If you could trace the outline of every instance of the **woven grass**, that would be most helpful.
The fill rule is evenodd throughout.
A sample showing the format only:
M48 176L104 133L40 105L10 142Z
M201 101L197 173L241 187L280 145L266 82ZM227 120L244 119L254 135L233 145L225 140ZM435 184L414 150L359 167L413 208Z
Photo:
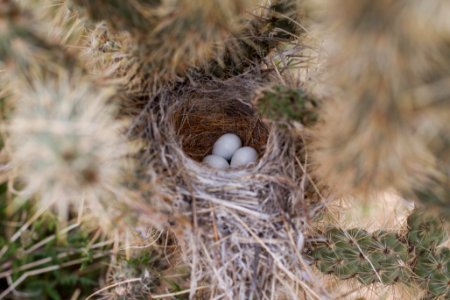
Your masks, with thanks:
M197 91L189 95L180 104L175 106L171 121L177 136L181 144L182 149L186 155L197 161L201 161L205 156L211 153L212 147L216 140L222 135L229 132L237 134L241 138L243 145L255 148L261 157L265 151L269 133L269 128L257 115L248 103L231 98L223 97L219 91L209 93L206 91Z
M151 141L150 145L142 157L141 166L148 166L157 171L158 191L165 201L155 202L161 214L166 215L167 225L176 235L186 263L190 265L191 278L190 282L191 296L198 298L255 299L282 299L321 298L320 289L303 260L301 254L305 238L303 234L309 221L320 208L319 196L306 172L305 149L302 140L302 132L291 128L283 128L260 119L251 104L257 92L266 84L263 75L256 72L224 80L200 80L182 84L173 90L163 91L145 106L130 131L130 135ZM210 150L216 139L225 132L237 133L245 144L256 148L260 156L257 164L246 168L222 171L209 168L199 162ZM202 292L196 292L199 287Z

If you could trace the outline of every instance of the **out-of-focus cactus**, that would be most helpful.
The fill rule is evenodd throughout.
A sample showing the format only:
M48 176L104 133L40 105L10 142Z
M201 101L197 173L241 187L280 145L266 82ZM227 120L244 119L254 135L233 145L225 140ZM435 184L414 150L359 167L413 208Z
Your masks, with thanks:
M19 7L32 13L32 17L36 25L33 29L41 36L47 37L55 43L63 47L66 52L75 53L79 51L87 33L89 24L86 24L86 20L77 11L72 3L68 1L52 0L18 0L16 2Z
M337 193L368 192L394 188L409 196L414 189L419 199L449 204L448 163L444 172L440 171L442 161L431 141L441 133L448 140L448 121L450 115L448 79L450 75L450 28L448 18L449 2L445 0L419 1L396 1L345 0L341 1L325 1L324 8L330 35L328 46L329 58L325 81L335 99L324 103L321 118L322 122L316 133L315 151L311 154L315 160L317 177ZM443 149L449 153L448 143Z
M364 285L379 283L386 285L401 283L408 285L417 284L426 289L429 299L436 299L443 296L450 297L450 289L448 285L450 278L450 248L439 247L449 236L442 220L416 210L407 218L407 230L404 234L380 230L370 233L362 229L355 228L347 230L330 226L323 234L324 241L312 243L309 248L310 256L319 270L324 273L334 275L341 279L355 278Z
M296 15L297 0L277 0L269 7L258 7L259 1L254 0L238 1L234 0L218 1L193 1L181 0L169 2L159 1L137 1L130 3L102 0L95 1L73 0L86 9L92 19L106 21L110 28L115 29L114 34L123 34L123 30L130 34L127 45L122 45L122 55L114 63L116 71L115 76L123 79L123 87L130 94L135 95L149 89L154 91L165 85L169 85L194 70L201 70L221 78L243 73L246 67L260 63L275 46L284 41L295 39L301 30ZM258 16L247 18L252 11Z
M100 217L102 212L100 202L108 200L111 196L109 188L119 186L125 167L124 160L129 151L128 143L121 133L124 124L114 119L115 107L108 103L111 96L111 90L97 90L87 79L73 73L70 77L64 73L53 80L42 81L35 79L30 87L21 87L16 104L16 108L9 125L10 145L13 150L12 157L14 166L20 170L21 177L27 184L26 191L30 194L39 193L42 197L40 203L44 206L56 205L62 219L66 219L71 204L79 205L84 199L89 206L95 205ZM103 214L106 220L111 219L108 215Z
M436 157L437 163L436 171L428 176L426 183L414 187L410 190L403 191L406 196L409 197L418 199L422 204L447 218L450 218L450 133L450 127L448 123L433 138L429 144L431 150Z
M306 126L310 126L316 123L318 118L318 101L309 95L303 90L300 89L290 88L283 86L275 86L268 90L262 91L256 101L258 109L261 115L275 121L286 121L290 120L299 122Z
M99 0L93 1L75 0L76 3L86 8L90 16L97 21L107 21L110 27L117 30L125 30L129 32L132 42L126 51L129 55L117 63L121 65L120 69L126 73L121 76L133 80L124 83L124 89L132 90L158 89L163 84L169 84L177 79L181 75L185 75L190 67L206 66L207 62L221 55L224 51L224 41L241 28L241 19L243 14L256 7L256 1L252 0L238 1L234 0L220 1L191 1L187 0L171 1L135 1L131 2L123 1Z
M0 60L4 67L9 72L6 74L10 79L14 77L10 73L24 77L39 76L44 76L44 72L50 72L56 68L58 63L64 62L64 66L69 69L74 66L75 61L66 51L60 51L57 45L53 44L36 34L33 28L38 27L30 14L22 11L10 1L3 1L0 5L0 14L2 25L2 29L0 32Z
M157 21L154 17L155 9L163 2L159 0L124 1L116 0L95 0L91 1L87 0L74 0L73 2L84 6L87 10L91 18L95 21L111 20L111 26L117 30L128 30L131 32L135 32L144 35L150 32Z
M226 44L226 50L222 57L220 57L216 63L212 63L207 68L213 75L221 78L225 78L243 73L248 67L260 64L268 54L280 44L285 43L298 38L304 32L297 14L298 1L294 0L278 0L273 2L270 6L266 8L260 17L252 19L242 30L234 34L234 40Z
M98 211L98 217L105 217L101 224L107 225L111 218L102 208L113 207L110 202L107 207L101 202L110 199L124 174L125 167L124 160L130 149L128 142L121 132L124 124L115 118L117 110L112 100L115 89L96 86L79 65L77 59L70 55L56 44L52 43L41 37L33 30L33 17L20 10L10 1L2 1L0 8L4 23L0 38L0 59L7 71L7 80L1 83L11 92L10 102L14 108L7 125L8 145L11 150L11 164L20 173L19 178L26 184L22 191L29 196L36 193L40 195L39 204L44 208L52 206L56 208L61 219L66 221L70 208L79 209L83 204Z

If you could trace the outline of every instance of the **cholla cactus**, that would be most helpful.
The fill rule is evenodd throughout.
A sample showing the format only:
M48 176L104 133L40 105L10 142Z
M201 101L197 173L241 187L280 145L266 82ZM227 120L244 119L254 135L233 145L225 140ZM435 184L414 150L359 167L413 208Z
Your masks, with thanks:
M27 12L22 11L10 1L2 1L0 8L1 25L0 38L0 60L4 69L8 71L5 77L9 80L2 84L3 87L17 76L28 78L29 81L31 76L45 76L57 68L58 63L69 69L73 68L76 62L74 58L65 51L60 51L59 47L54 43L50 42L38 35L34 29L36 25L31 15Z
M164 84L169 84L187 72L190 67L204 66L213 58L220 59L220 54L225 51L224 41L241 28L240 20L243 14L255 6L256 1L252 0L238 1L233 0L221 1L190 1L186 0L174 1L137 1L133 2L100 0L94 1L76 0L75 2L85 7L92 19L99 21L107 20L112 29L129 31L132 40L124 51L125 57L118 62L117 69L122 70L115 76L124 76L124 87L127 91L141 93L149 89L158 89Z
M165 248L169 239L164 239L148 252L146 241L138 245L145 250L114 258L109 279L111 286L97 292L106 298L140 298L159 294L172 296L184 294L234 298L297 298L299 289L318 298L324 294L312 279L311 289L302 282L312 277L299 254L303 247L305 220L311 220L323 206L323 197L309 174L309 150L314 159L315 177L337 194L378 191L393 187L408 196L442 207L448 205L450 169L448 124L449 112L448 95L450 28L445 11L450 7L446 0L354 0L324 1L334 43L330 43L326 85L333 101L320 101L285 80L283 72L291 67L290 59L298 59L299 37L307 32L298 15L298 0L259 1L255 0L134 0L130 1L108 0L44 0L49 9L40 1L24 0L18 3L35 10L22 11L10 0L0 0L0 59L2 95L13 109L3 127L13 172L7 175L28 198L34 196L42 208L53 207L61 220L67 220L71 212L86 206L95 212L102 227L124 216L139 223L148 218L160 228L170 228L171 249ZM448 297L449 251L439 245L448 237L442 222L414 213L408 220L408 230L404 234L381 230L371 233L361 229L344 230L331 226L325 233L325 242L310 243L310 253L319 269L343 279L355 278L364 284L379 283L387 284L415 282L425 287L430 297ZM260 158L255 168L222 174L206 169L189 154L182 142L197 134L191 130L214 103L220 103L211 118L215 128L204 135L211 139L245 116L250 118L238 126L248 141L257 141ZM135 156L141 160L129 186L139 189L140 203L129 202L125 179L128 155L132 154L128 139L145 139L145 144ZM184 251L182 284L169 288L159 280L174 270L180 256L179 247ZM262 115L272 119L272 129L260 119L251 104L252 99ZM164 264L163 259L173 249L174 263ZM25 239L26 223L13 238ZM312 136L315 141L312 148L303 144ZM134 118L132 124L123 124L123 116ZM197 126L201 135L212 126ZM159 188L155 194L151 187L155 182Z
M380 230L370 233L362 229L355 228L347 230L334 227L328 228L323 234L325 241L312 243L309 250L312 260L321 272L334 275L341 279L347 279L354 278L364 285L375 283L381 283L385 285L391 285L397 283L402 283L407 285L418 284L426 290L428 299L433 299L450 296L450 289L448 285L450 278L450 249L439 247L449 236L442 220L415 210L407 219L407 230L404 234Z
M405 195L419 199L421 203L432 209L438 213L448 218L450 215L450 208L449 204L450 194L450 140L448 122L432 139L430 143L430 147L437 159L437 168L436 172L428 176L426 183L415 187L411 190L404 191Z
M294 88L290 88L282 86L276 86L268 90L263 91L259 97L257 97L257 104L259 112L264 116L275 121L285 121L289 120L296 121L308 126L315 124L318 118L317 112L318 110L318 101L310 96L303 90Z
M31 86L19 87L15 111L11 119L8 130L12 152L13 163L18 170L26 184L25 192L30 195L36 193L41 194L41 206L55 206L61 218L66 220L70 205L79 206L83 200L99 213L103 212L101 201L111 201L112 187L118 187L124 175L126 155L130 153L130 148L122 133L124 124L114 119L117 109L109 102L112 90L104 89L97 89L85 78L79 74L72 74L62 73L57 79L42 81L35 78ZM105 220L109 219L108 215L103 215Z
M114 88L100 87L94 84L77 64L77 60L55 45L42 38L32 30L32 19L7 0L2 5L4 27L0 56L9 72L8 81L4 83L12 95L14 111L7 125L8 143L13 166L19 173L25 184L23 191L28 197L34 194L40 194L39 204L44 208L55 207L61 219L66 221L70 208L79 209L83 204L96 210L103 219L102 224L107 225L106 221L111 219L102 208L101 201L110 200L124 175L126 155L130 153L130 147L122 132L124 123L116 119L117 109L111 100L115 92Z
M324 1L330 37L328 46L329 64L325 80L334 100L324 103L322 115L323 122L316 133L316 150L313 154L319 179L339 193L369 192L395 188L403 192L429 185L428 175L434 178L439 164L435 151L428 143L441 132L448 137L448 130L441 131L443 126L448 123L450 109L448 103L449 90L448 79L450 72L449 48L450 34L448 20L449 2L444 0L420 1L372 1L347 0L343 1ZM448 171L445 179L439 178L439 185L448 191Z

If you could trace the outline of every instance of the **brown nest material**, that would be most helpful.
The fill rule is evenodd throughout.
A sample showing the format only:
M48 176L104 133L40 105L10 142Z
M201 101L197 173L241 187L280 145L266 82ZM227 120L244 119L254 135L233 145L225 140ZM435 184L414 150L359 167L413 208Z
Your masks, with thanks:
M222 135L229 132L237 134L241 138L243 145L255 148L260 155L265 152L269 131L268 127L260 120L253 109L249 104L233 99L226 99L219 97L214 97L214 102L211 101L211 97L206 96L201 93L197 93L174 109L173 117L172 121L177 137L181 138L182 149L185 154L197 161L201 161L206 155L210 154L214 143Z
M156 171L160 200L151 199L159 211L167 215L167 226L176 234L186 262L190 265L191 279L191 298L238 299L280 299L323 298L320 288L302 257L305 226L320 206L319 196L306 172L305 153L301 134L296 130L282 129L275 124L265 124L254 111L251 102L256 92L264 86L261 74L248 74L223 81L203 81L181 85L177 89L163 92L149 102L136 121L130 133L152 142L142 157L142 165ZM261 156L256 164L247 168L221 171L209 168L199 162L209 152L215 140L225 132L236 132L243 140L244 144L254 146ZM202 286L202 293L196 290Z

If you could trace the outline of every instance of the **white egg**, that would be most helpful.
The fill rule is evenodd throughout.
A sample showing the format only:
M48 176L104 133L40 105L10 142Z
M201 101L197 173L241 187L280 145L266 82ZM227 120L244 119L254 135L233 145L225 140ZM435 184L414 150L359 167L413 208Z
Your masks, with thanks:
M208 155L203 159L203 163L204 163L213 168L222 170L230 168L229 167L229 163L223 157L216 155Z
M246 166L251 163L256 162L258 155L255 149L251 147L242 147L236 151L232 157L230 165L234 168L237 167Z
M226 159L226 160L230 160L232 156L236 151L238 149L241 147L242 143L240 139L237 135L230 133L228 133L223 135L214 143L212 154L220 156Z

